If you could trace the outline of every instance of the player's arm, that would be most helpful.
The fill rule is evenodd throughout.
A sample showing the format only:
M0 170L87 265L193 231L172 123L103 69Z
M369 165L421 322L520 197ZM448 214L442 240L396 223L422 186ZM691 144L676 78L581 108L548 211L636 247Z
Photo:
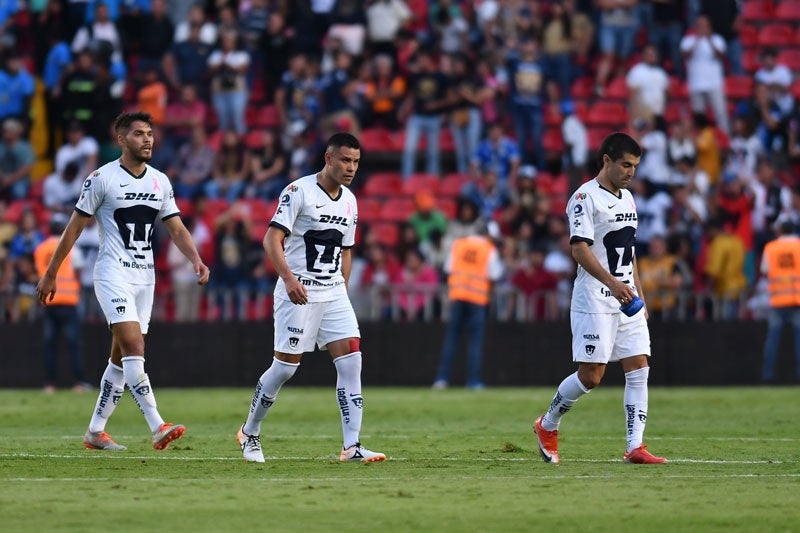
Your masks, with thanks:
M639 297L644 303L645 317L647 319L649 319L649 315L646 304L643 288L641 284L638 272L638 264L637 259L634 255L633 262L633 278L635 287Z
M571 248L572 256L579 265L591 275L608 287L614 297L621 301L625 299L629 301L635 296L633 289L615 277L603 267L591 251L587 242L583 240L574 239L571 243Z
M266 254L280 278L284 281L287 294L293 303L302 305L308 302L307 292L305 288L291 271L285 258L282 242L286 234L282 229L270 224L264 239L263 244Z
M77 212L73 212L69 221L62 235L43 275L39 281L36 289L38 298L43 305L52 300L56 291L56 279L57 273L64 260L68 255L75 242L90 221L91 216L86 216Z
M341 252L341 268L345 283L345 287L347 288L351 271L352 261L352 254L350 248L343 248Z
M192 264L198 279L198 284L203 285L208 282L210 274L209 268L203 263L201 258L190 233L183 223L179 216L173 216L164 220L164 224L172 240L180 251Z

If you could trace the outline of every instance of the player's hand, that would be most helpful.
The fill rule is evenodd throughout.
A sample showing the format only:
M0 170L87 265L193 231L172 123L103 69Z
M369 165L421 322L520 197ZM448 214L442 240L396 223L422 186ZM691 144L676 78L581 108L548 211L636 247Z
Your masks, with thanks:
M632 288L626 284L619 281L615 279L615 283L611 286L609 288L613 296L619 301L622 306L626 305L632 301L636 294Z
M196 276L198 277L198 285L205 285L209 280L210 274L210 270L202 261L198 261L194 266Z
M302 305L308 303L308 297L306 289L295 276L284 281L287 294L292 302L293 304Z
M56 291L56 278L45 275L39 281L36 288L37 296L41 304L46 305L48 301L52 301Z

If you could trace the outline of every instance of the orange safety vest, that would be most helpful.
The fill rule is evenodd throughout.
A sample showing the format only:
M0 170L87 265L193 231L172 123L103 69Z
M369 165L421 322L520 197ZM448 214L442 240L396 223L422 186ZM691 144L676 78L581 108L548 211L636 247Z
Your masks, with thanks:
M448 278L449 296L450 300L457 300L469 302L481 305L488 305L490 299L491 281L488 274L488 267L491 254L495 249L493 244L485 238L473 236L456 239L452 246L450 272Z
M73 252L72 249L61 265L57 273L56 280L56 292L52 301L47 301L47 305L77 306L80 299L80 284L76 274L72 266L72 256ZM34 260L39 276L43 276L58 244L59 237L51 236L39 245L34 252Z
M780 238L770 242L765 246L764 255L767 265L767 277L770 306L776 307L800 306L800 238L795 237Z

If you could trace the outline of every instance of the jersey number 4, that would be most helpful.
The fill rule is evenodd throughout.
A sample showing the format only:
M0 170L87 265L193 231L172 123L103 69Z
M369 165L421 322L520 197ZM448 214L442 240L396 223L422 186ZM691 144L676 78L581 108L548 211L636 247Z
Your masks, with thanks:
M305 233L303 237L305 242L306 250L306 259L308 272L315 274L317 279L328 279L339 270L340 256L341 258L342 233L333 229L325 230L312 230Z
M632 264L634 255L635 233L635 227L627 226L619 230L607 233L603 239L603 243L606 250L609 269L610 273L618 278L624 278L632 272Z

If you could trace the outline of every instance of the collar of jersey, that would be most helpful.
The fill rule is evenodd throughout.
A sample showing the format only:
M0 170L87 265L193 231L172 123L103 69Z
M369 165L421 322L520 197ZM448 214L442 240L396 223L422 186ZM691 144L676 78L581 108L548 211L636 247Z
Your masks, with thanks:
M130 170L123 165L122 164L120 160L119 164L120 168L121 168L127 173L135 179L140 179L144 176L147 171L147 167L145 165L145 169L141 174L137 175L133 174Z
M340 186L339 194L338 194L336 198L331 197L330 195L319 182L316 182L317 186L333 201L338 201L341 197L343 192L342 191L342 187Z
M613 192L606 188L598 181L598 187L602 190L607 192L613 196L618 199L619 199L623 198L622 197L621 189L618 195L613 193Z

